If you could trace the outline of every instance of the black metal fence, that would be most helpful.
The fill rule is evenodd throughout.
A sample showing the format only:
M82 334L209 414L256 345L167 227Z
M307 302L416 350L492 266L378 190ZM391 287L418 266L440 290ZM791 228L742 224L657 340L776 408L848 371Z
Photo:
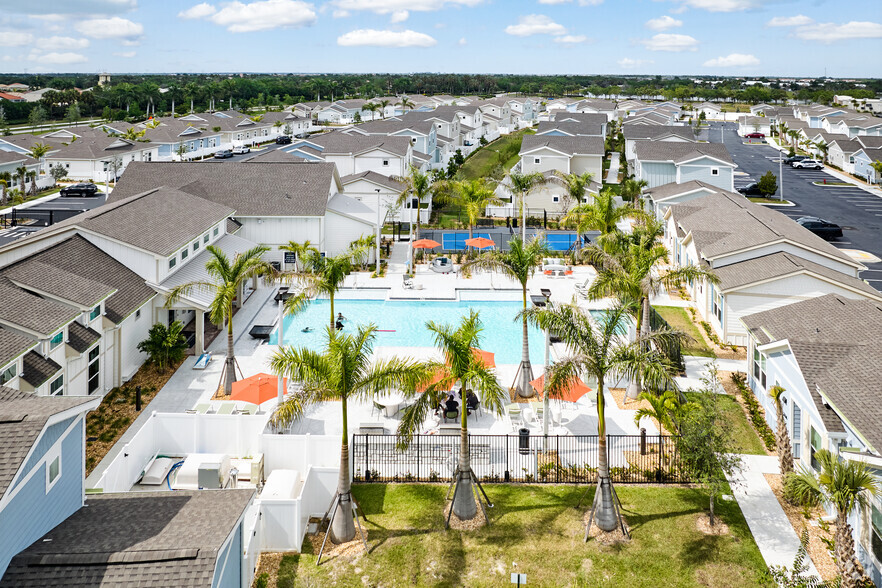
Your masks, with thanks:
M598 435L543 436L539 435L468 435L471 468L482 482L571 483L588 483L597 481L598 452ZM406 450L398 449L396 436L353 434L352 445L354 480L365 482L449 482L459 459L460 435L456 433L447 435L416 435ZM612 481L616 483L682 483L690 481L676 450L675 437L660 435L607 435L607 450Z

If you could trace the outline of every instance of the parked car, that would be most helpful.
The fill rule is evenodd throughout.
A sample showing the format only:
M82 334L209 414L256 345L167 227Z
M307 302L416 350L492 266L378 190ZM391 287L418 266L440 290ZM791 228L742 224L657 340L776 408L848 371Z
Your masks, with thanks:
M793 168L802 169L814 169L819 170L824 168L820 163L815 160L811 159L803 159L803 160L795 162L791 164Z
M220 150L215 153L214 156L215 159L223 159L228 158L233 156L233 151L226 149L222 150Z
M79 183L77 184L71 185L61 189L60 193L62 197L90 197L98 195L98 188L95 184L89 183Z
M233 155L238 155L250 153L250 147L243 145L241 146L234 147L232 151Z
M745 138L754 139L764 139L765 137L764 133L754 132L755 133L750 133L745 135Z
M808 159L808 156L802 155L794 155L784 159L783 163L790 164L791 166L794 162L798 162L803 160Z
M825 239L829 240L842 237L843 233L841 227L838 225L817 217L810 217L800 217L796 222L811 232Z
M759 189L758 182L754 182L747 185L737 188L737 192L747 196L747 195L751 195L762 196L763 194Z
M276 144L291 144L292 140L291 136L285 135L281 135L276 138L275 141Z

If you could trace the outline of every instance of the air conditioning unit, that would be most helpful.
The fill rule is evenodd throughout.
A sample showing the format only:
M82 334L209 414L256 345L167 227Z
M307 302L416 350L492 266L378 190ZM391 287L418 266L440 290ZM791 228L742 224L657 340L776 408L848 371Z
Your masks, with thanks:
M221 489L225 487L225 482L224 477L221 472L221 463L217 462L213 463L202 463L198 469L198 489Z

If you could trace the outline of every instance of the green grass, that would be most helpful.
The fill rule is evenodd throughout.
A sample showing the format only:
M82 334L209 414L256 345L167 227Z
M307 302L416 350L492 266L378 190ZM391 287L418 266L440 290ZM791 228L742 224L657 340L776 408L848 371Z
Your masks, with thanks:
M491 485L485 487L496 507L489 510L491 525L475 531L444 530L443 509L447 485L380 484L354 486L354 494L367 516L369 554L350 560L342 557L324 558L319 568L309 540L304 542L304 554L285 557L280 568L280 586L509 586L510 572L526 573L528 586L728 587L761 586L765 565L736 502L717 501L716 512L731 530L727 536L707 536L696 530L696 519L709 508L706 494L700 490L680 487L617 487L633 537L631 543L611 546L583 542L583 516L594 494L591 488L580 510L573 509L585 488L572 486Z
M669 323L672 327L685 333L690 338L682 345L682 353L686 355L706 357L715 357L714 353L707 345L698 328L692 321L684 308L668 306L654 306L655 310L660 314L663 319Z
M768 204L789 205L794 204L787 200L782 200L778 198L770 197L772 198L762 197L754 197L752 196L747 198L752 202L763 204Z
M748 421L741 404L732 396L727 394L719 394L718 400L724 414L726 424L731 430L738 453L758 455L767 455L764 445L753 427ZM687 399L696 394L686 392Z
M460 169L460 173L463 179L471 180L489 176L497 162L497 151L505 149L507 145L520 141L524 134L533 133L533 129L524 129L513 133L505 135L474 152L465 162ZM511 156L503 165L506 172L519 161L519 156Z

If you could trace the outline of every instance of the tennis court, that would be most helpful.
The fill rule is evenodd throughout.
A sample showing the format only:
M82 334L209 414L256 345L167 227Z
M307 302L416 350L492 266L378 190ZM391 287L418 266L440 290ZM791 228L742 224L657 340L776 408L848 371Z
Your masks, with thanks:
M545 238L546 242L551 250L556 251L570 251L574 246L577 241L578 237L576 233L546 233Z
M459 251L468 249L465 243L465 241L470 238L468 232L456 232L452 233L442 233L442 249L446 251ZM474 233L472 237L477 238L481 237L492 240L490 233Z

